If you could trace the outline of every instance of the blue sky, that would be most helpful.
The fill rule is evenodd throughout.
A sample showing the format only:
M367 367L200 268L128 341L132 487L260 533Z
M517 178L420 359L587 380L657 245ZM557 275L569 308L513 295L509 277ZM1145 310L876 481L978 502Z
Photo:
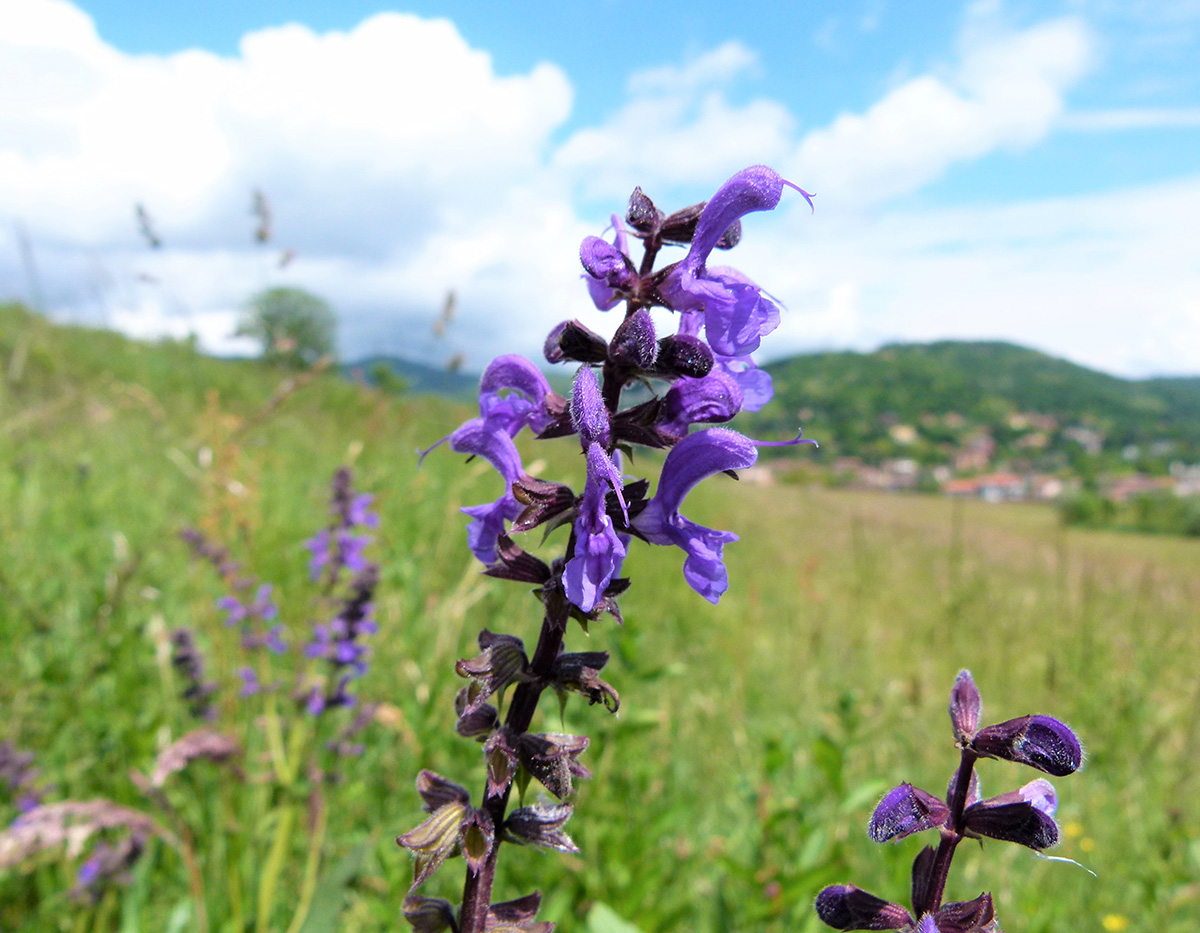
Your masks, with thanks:
M474 367L511 346L533 355L548 324L577 315L602 332L607 324L581 294L572 255L581 235L597 231L637 183L667 206L701 199L745 163L768 162L817 193L817 215L791 207L747 223L745 241L731 257L788 308L771 353L941 338L1007 338L1124 375L1200 371L1200 3L1179 2L764 3L735 18L728 3L407 3L214 2L199 8L137 2L23 0L0 9L0 114L0 248L0 296L29 297L29 273L19 260L21 235L32 245L45 304L54 314L103 320L136 334L199 332L209 346L225 350L237 306L262 284L296 284L326 295L341 313L346 355L379 348L433 354L465 350ZM249 190L265 189L275 212L278 247L296 251L288 265L242 241ZM450 287L460 295L458 331L435 343L427 327ZM140 201L162 227L166 248L148 254L129 218Z

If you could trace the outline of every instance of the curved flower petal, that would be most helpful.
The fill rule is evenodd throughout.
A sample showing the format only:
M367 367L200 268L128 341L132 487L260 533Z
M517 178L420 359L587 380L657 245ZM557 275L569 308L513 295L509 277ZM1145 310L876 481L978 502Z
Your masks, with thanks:
M505 430L497 430L483 419L479 418L467 421L450 435L450 446L453 451L484 457L504 478L510 484L524 473L520 457L510 435Z
M525 508L513 496L510 490L492 503L460 508L461 512L472 517L473 521L468 526L467 532L469 548L477 559L486 565L494 564L498 560L497 544L499 536L506 532L506 523L515 520Z
M664 461L657 494L633 524L653 543L671 543L654 539L669 533L665 530L678 516L678 510L687 494L703 479L727 470L748 468L757 461L757 448L752 440L730 429L715 428L690 435L672 448Z
M772 169L764 165L755 165L734 174L714 195L707 203L697 224L691 250L705 257L715 248L722 235L732 223L749 213L774 209L780 201L784 187L791 187L800 193L812 207L811 195L798 186L785 180Z
M729 356L741 356L757 350L762 337L779 325L779 306L754 284L733 269L706 269L707 258L731 224L747 213L774 209L778 204L785 186L795 188L812 204L810 195L765 166L753 166L734 175L706 205L699 219L688 254L663 281L659 291L670 307L678 311L700 311L704 313L706 332L710 345L717 353Z
M481 378L480 395L480 413L491 429L501 428L514 437L524 426L530 426L535 433L541 433L552 419L542 403L551 390L544 375L536 365L522 356L511 354L498 357L491 362Z
M687 436L670 451L664 463L657 493L633 522L634 526L650 543L679 546L688 555L684 567L685 578L691 587L711 602L717 602L727 587L727 576L723 563L723 545L738 539L736 535L699 526L678 514L679 507L690 490L703 479L725 470L747 468L757 460L757 450L753 441L733 431L725 429L712 429Z
M664 397L665 419L658 427L677 436L686 435L690 425L698 423L712 423L729 421L741 410L743 398L741 389L735 377L720 368L711 371L707 376L698 379L685 377L676 380Z
M1082 748L1072 730L1059 720L1043 715L1033 715L1018 718L980 729L970 745L977 754L1025 764L1055 776L1067 776L1082 766Z

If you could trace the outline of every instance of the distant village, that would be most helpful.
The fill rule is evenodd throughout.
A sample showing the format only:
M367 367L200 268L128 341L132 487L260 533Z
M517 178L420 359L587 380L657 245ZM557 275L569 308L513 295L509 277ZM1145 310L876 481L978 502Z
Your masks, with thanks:
M1080 425L1061 426L1054 417L1033 413L1009 414L1006 425L1014 439L1001 452L989 428L969 425L959 414L926 415L962 438L946 452L946 462L924 466L916 457L894 456L873 465L856 456L838 456L829 466L834 483L854 488L899 492L917 491L976 498L991 502L1039 501L1050 502L1081 491L1082 481L1067 465L1049 471L1034 468L1055 437L1061 443L1077 444L1084 455L1097 456L1105 449L1106 436L1096 429ZM1135 465L1146 456L1161 459L1170 457L1176 447L1173 441L1159 441L1145 446L1129 445L1120 451L1120 462L1129 466L1099 477L1097 490L1102 497L1118 505L1144 494L1173 494L1177 496L1200 496L1200 464L1170 461L1165 475L1153 475L1137 470ZM888 426L887 433L897 449L918 445L923 434L918 426L897 422Z

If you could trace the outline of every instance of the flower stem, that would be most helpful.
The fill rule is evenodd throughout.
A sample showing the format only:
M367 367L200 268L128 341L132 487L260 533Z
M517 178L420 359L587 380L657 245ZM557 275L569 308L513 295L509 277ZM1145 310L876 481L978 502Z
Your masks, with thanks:
M976 754L968 749L963 749L959 768L955 779L954 792L949 801L950 816L943 830L932 868L928 903L922 909L933 912L941 907L950 867L956 847L965 837L962 833L962 819L969 793L974 764L977 759Z
M310 909L316 886L318 872L328 819L328 808L319 790L314 790L310 802L312 821L309 850L297 908L291 923L287 929L287 933L297 933L302 927Z
M256 930L268 930L277 885L282 872L291 841L291 835L296 815L295 805L291 803L284 803L279 810L274 839L259 884L257 918Z
M546 609L540 634L530 666L532 679L517 686L506 717L506 726L518 735L528 730L555 660L560 652L569 616L569 607L560 585L549 585L544 596ZM500 846L500 829L503 824L512 785L502 795L486 799L485 807L496 829L496 840L484 864L478 872L467 871L459 920L460 933L484 933Z

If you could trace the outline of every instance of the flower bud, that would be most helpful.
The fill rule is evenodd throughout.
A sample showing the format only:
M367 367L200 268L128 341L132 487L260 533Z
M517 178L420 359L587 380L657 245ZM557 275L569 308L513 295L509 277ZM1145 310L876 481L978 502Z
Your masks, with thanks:
M914 860L911 875L911 902L913 910L919 916L927 911L932 894L933 871L936 859L935 849L931 846L925 846Z
M914 923L913 918L907 910L899 905L887 902L852 885L833 885L823 889L817 896L815 908L820 919L829 926L839 930L872 930L876 931L901 929Z
M951 692L949 710L956 740L960 743L966 743L978 730L982 704L980 694L969 671L964 670L959 673Z
M541 893L536 891L524 897L491 905L488 911L489 929L491 929L491 921L514 925L522 925L533 919L536 915L541 903Z
M551 331L544 344L544 355L548 362L557 363L568 361L597 364L603 363L607 356L608 349L606 341L577 320L562 322Z
M610 712L615 713L619 708L620 702L618 692L604 681L599 678L598 673L608 661L608 652L586 652L582 653L563 653L555 660L551 676L555 690L576 692L588 698L590 704L602 703Z
M609 346L609 359L618 366L637 371L650 370L654 365L658 350L654 325L650 313L645 309L640 309L626 318L618 328Z
M661 229L663 240L667 242L681 244L690 244L694 236L697 223L707 202L700 202L679 210L666 217L662 222Z
M873 840L880 843L943 825L949 819L949 809L945 802L935 796L905 782L886 794L876 808L869 822L868 833Z
M979 755L1017 762L1056 776L1065 776L1079 769L1082 763L1082 750L1077 738L1069 727L1054 718L1042 715L1033 715L1014 719L981 729L971 742L970 747Z
M695 378L702 378L710 373L715 362L711 348L700 338L686 334L677 334L660 339L657 360L657 368L660 373L669 377L688 376Z
M460 690L456 698L456 708L459 718L456 724L456 732L463 737L476 738L488 736L499 727L498 709L490 704L477 702L476 698L478 687L473 685Z
M573 383L570 404L571 423L585 451L593 443L606 449L611 439L610 415L604 403L596 376L589 367L584 366L579 369Z
M500 728L493 733L483 745L483 749L487 770L487 797L500 796L510 785L515 775L518 759L517 752L512 743L510 731L506 728Z
M652 201L642 190L640 186L635 188L630 198L626 216L626 220L632 228L643 234L653 233L661 223L664 216L662 212L658 210Z
M498 560L484 569L484 573L492 577L526 583L545 584L551 577L550 568L545 562L521 549L508 535L501 534L497 537L496 552ZM514 497L517 497L515 491L518 484L514 484ZM574 500L573 493L570 497L572 504Z
M398 844L410 850L415 856L413 889L427 880L456 849L460 841L462 824L472 811L469 803L454 801L439 808L422 824L396 839Z
M495 832L492 819L485 809L473 809L461 825L460 831L463 856L472 872L478 872L483 866L495 842Z

